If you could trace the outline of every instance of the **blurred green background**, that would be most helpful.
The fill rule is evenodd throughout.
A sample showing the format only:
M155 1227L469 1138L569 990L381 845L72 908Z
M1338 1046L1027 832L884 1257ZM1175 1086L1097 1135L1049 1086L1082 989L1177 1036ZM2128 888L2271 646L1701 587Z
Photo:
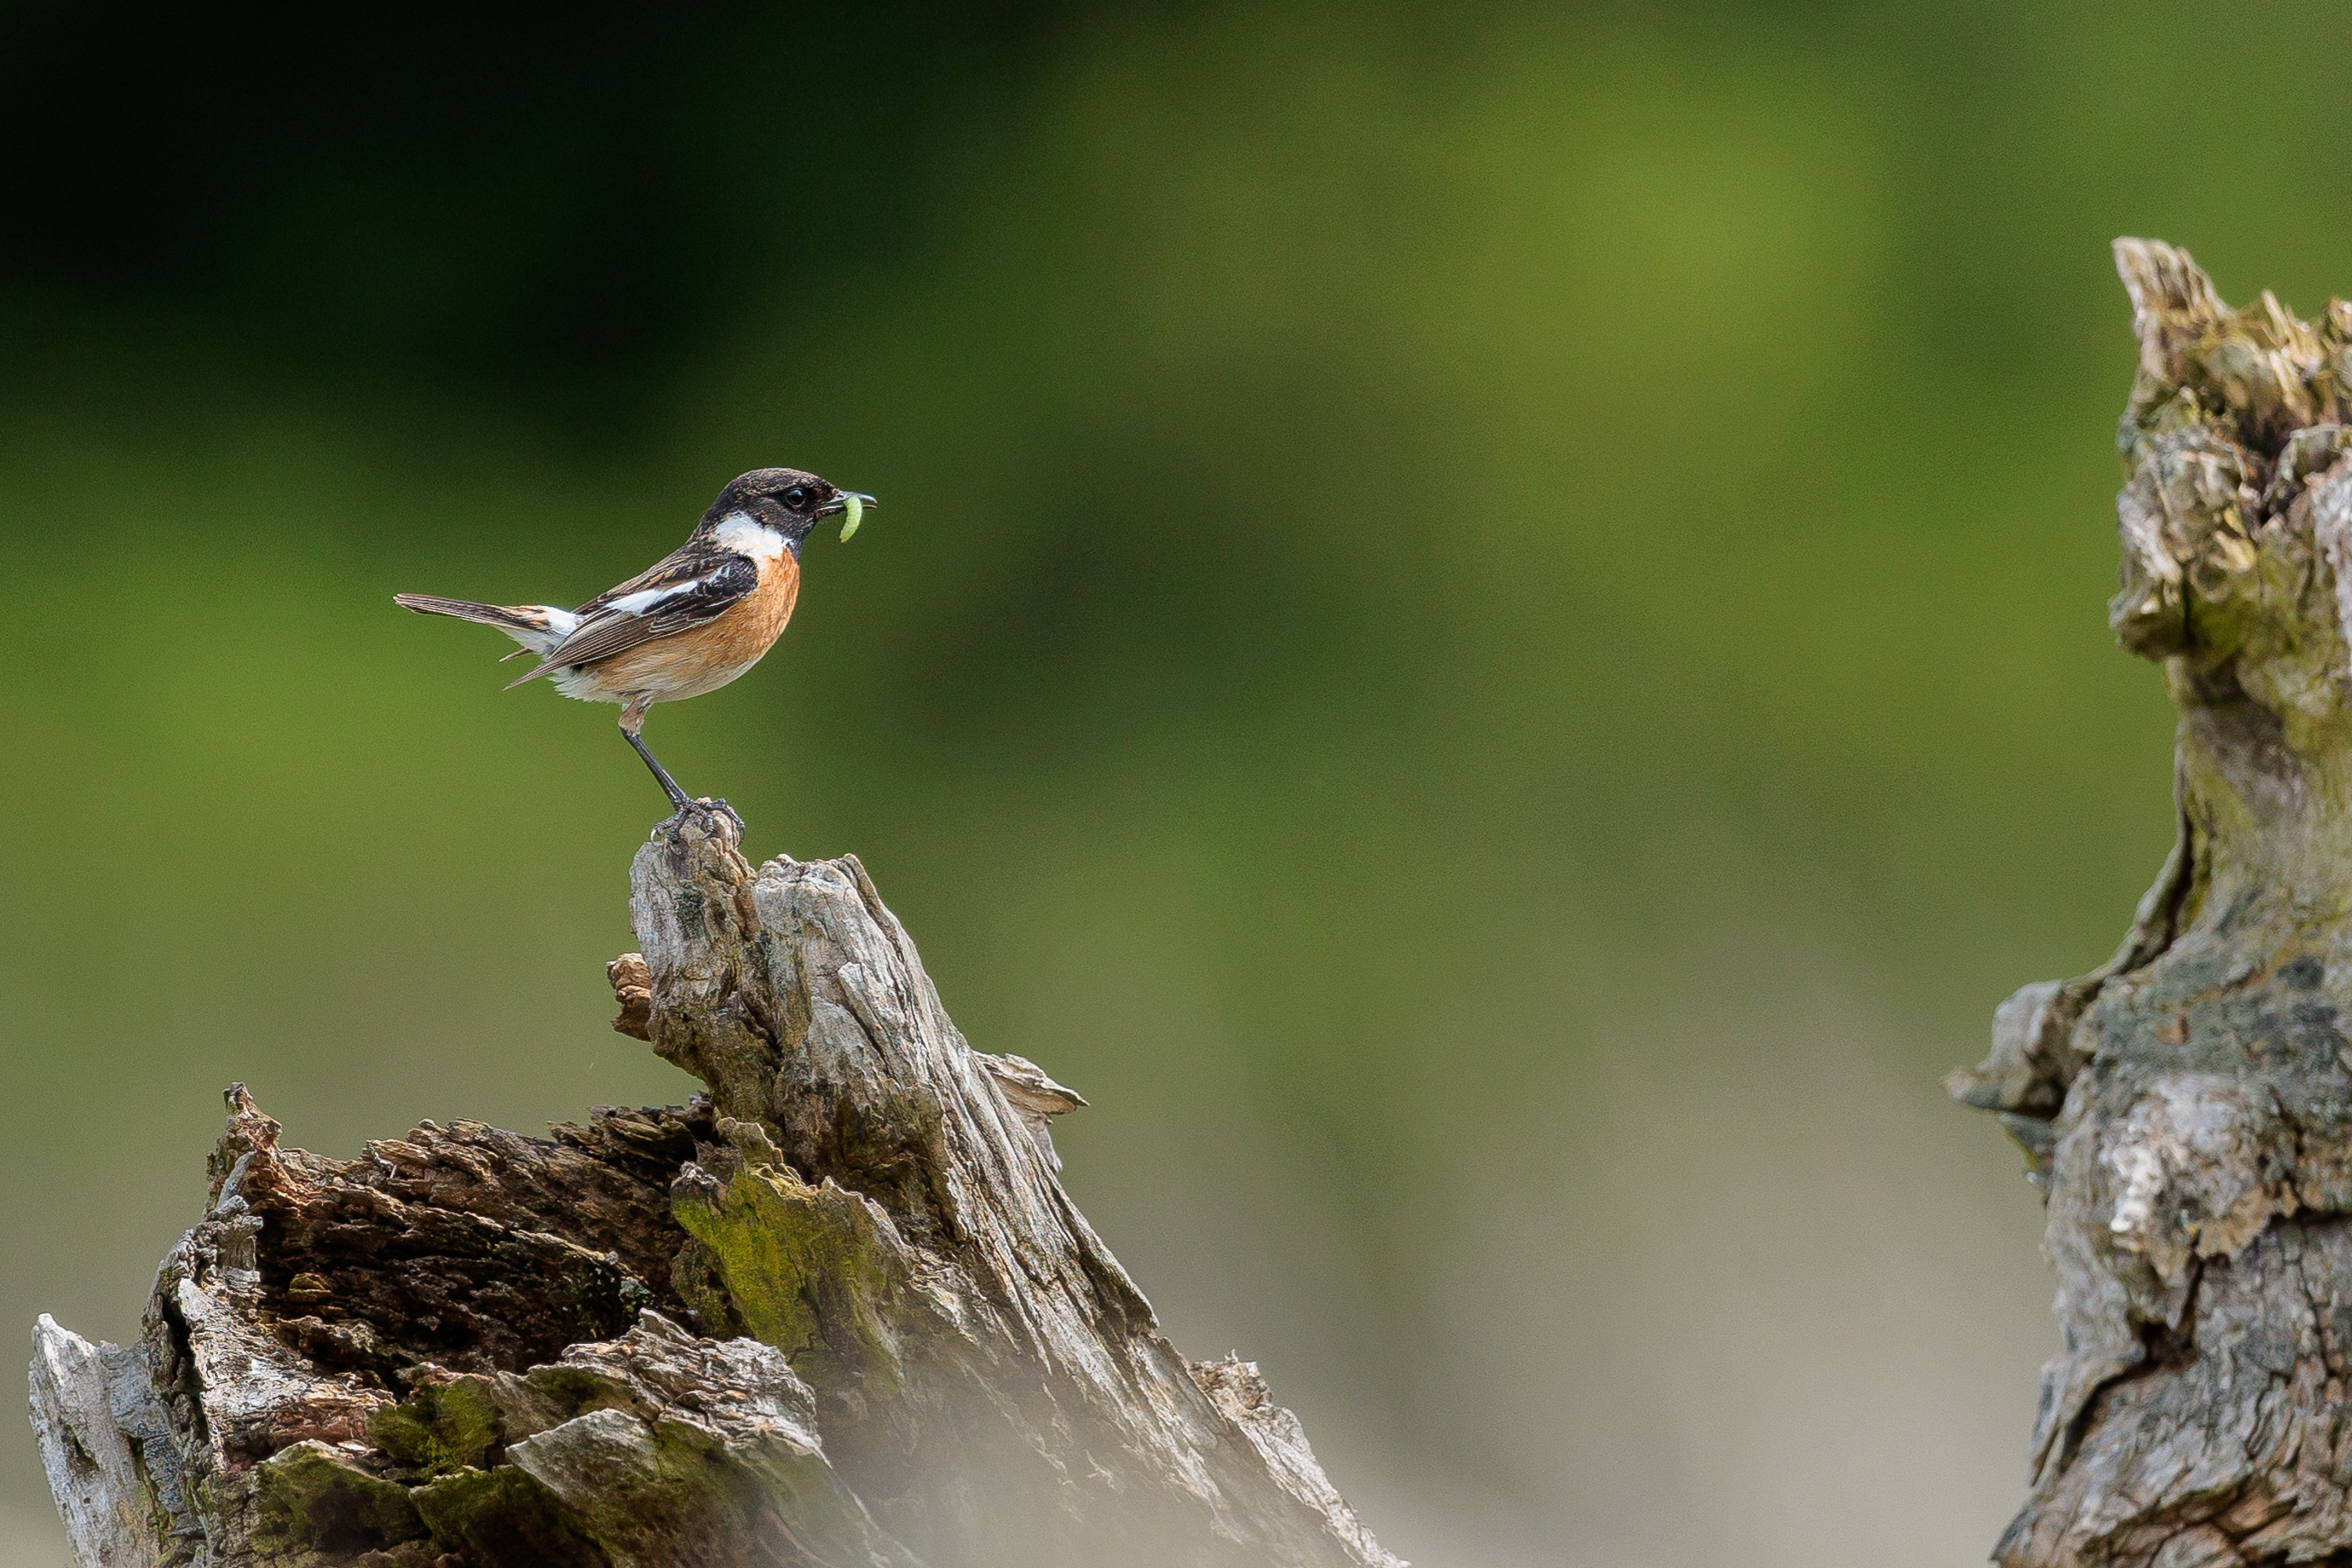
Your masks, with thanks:
M1996 1129L1938 1093L2013 985L2100 962L2168 846L2169 716L2157 676L2111 647L2113 436L2134 355L2107 240L2147 233L2190 246L2233 300L2270 285L2306 314L2352 280L2352 205L2322 174L2347 26L2309 7L2061 5L1311 7L1276 3L488 16L456 6L276 12L16 3L0 10L0 496L9 754L0 878L8 1080L0 1322L131 1336L154 1263L194 1215L226 1082L245 1079L297 1143L342 1156L427 1116L535 1128L598 1102L679 1101L694 1086L607 1026L630 852L664 808L605 710L501 687L494 633L395 613L394 590L575 603L667 551L735 471L792 462L884 499L854 546L813 545L800 615L775 657L725 692L654 715L649 738L689 788L732 797L758 854L862 855L977 1046L1027 1054L1094 1100L1058 1132L1073 1191L1190 1353L1254 1355L1387 1545L1425 1565L1958 1564L1979 1562L2020 1497L2037 1364L2054 1348L2034 1199ZM27 1433L0 1437L0 1563L63 1561Z

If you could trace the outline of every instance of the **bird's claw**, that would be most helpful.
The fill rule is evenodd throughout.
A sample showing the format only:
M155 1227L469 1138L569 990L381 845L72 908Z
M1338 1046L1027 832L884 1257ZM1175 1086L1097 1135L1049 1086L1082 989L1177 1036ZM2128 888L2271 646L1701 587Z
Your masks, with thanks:
M746 826L743 819L724 798L701 797L686 802L670 816L656 826L651 837L674 839L688 819L698 815L715 816L722 815L733 823L739 841Z

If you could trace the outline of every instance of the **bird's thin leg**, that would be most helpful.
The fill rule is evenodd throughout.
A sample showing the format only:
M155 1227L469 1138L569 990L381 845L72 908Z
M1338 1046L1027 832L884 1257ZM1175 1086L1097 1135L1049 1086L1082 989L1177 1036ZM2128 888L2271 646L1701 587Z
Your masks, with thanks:
M642 741L640 731L649 703L638 700L628 703L625 708L620 722L624 734L666 792L677 812L682 814L691 805L691 800L653 755Z

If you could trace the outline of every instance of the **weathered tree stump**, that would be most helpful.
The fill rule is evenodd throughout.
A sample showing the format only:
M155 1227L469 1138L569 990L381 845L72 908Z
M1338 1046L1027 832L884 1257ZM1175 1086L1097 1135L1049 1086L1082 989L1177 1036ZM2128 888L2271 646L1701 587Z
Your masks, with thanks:
M2227 309L2185 253L2126 239L2115 247L2140 344L2139 366L2120 437L2131 476L2118 500L2123 580L2109 617L2125 647L2160 663L2178 708L2179 842L2116 958L2089 976L2028 986L1999 1009L1990 1057L1949 1084L1962 1101L2000 1113L2044 1190L2064 1350L2044 1368L2027 1502L1995 1550L2007 1565L2352 1563L2352 1045L2343 1027L2352 992L2352 306L2332 300L2315 322L2298 321L2267 293L2242 313Z
M34 1335L33 1418L67 1530L83 1567L693 1565L1393 1564L1325 1479L1298 1426L1245 1363L1186 1363L1158 1331L1150 1306L1062 1190L1046 1120L1084 1103L1026 1061L972 1051L947 1016L910 942L856 861L746 863L732 821L704 810L637 853L630 904L642 952L614 962L617 1024L709 1086L686 1109L597 1111L541 1142L467 1121L424 1126L342 1163L279 1146L279 1127L236 1087L204 1217L163 1264L140 1345L93 1347L43 1318Z

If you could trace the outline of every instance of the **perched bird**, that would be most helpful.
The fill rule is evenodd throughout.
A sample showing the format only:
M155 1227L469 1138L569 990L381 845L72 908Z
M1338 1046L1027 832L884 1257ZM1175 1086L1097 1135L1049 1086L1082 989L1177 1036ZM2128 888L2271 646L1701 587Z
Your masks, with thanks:
M702 695L733 681L761 658L782 633L796 603L802 544L821 518L842 516L841 540L848 540L875 498L838 488L805 471L778 468L749 471L727 484L682 546L644 572L571 611L551 605L495 605L426 595L395 595L394 603L419 613L448 616L495 626L523 646L507 658L534 653L540 661L509 689L544 676L565 697L621 704L621 729L681 815L694 804L642 742L642 724L652 704Z

